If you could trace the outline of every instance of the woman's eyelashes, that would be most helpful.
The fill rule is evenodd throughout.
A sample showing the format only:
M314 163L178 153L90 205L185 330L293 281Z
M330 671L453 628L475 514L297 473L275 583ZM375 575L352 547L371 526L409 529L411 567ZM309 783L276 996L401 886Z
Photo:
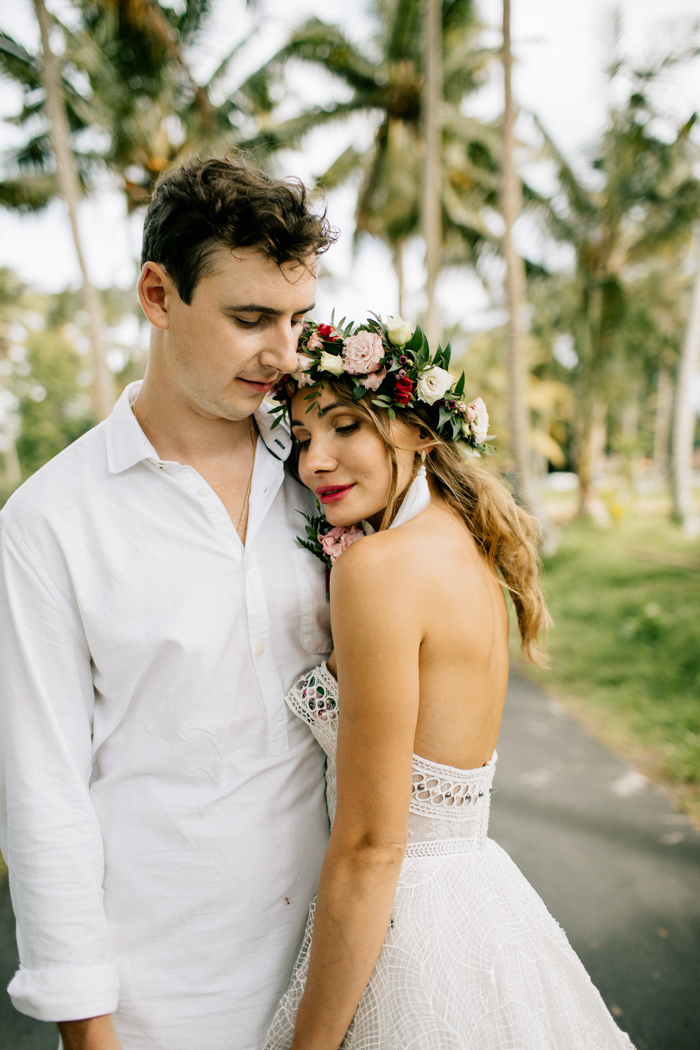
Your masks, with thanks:
M358 430L361 422L357 421L352 423L336 427L336 433L347 435L351 434Z
M340 435L347 436L357 431L361 425L360 421L353 422L334 427L335 433ZM311 437L303 433L299 434L293 433L293 438L300 449L305 449L309 447Z

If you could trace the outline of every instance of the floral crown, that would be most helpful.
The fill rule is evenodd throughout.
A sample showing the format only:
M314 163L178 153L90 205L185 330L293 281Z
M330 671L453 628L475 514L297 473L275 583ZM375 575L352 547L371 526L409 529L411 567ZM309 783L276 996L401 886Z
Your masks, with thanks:
M427 418L437 433L446 440L462 442L475 455L491 453L486 406L480 397L467 404L463 398L465 379L464 372L457 381L448 370L451 352L449 344L431 356L427 339L419 325L414 329L399 317L383 320L375 315L362 324L321 324L311 321L305 322L299 342L297 355L298 369L292 374L283 376L271 395L279 404L271 410L279 415L272 427L280 423L286 412L289 399L301 388L314 387L306 397L310 412L320 399L325 380L344 381L357 403L370 392L372 404L386 411L390 419L395 420L397 411L421 407L428 412Z

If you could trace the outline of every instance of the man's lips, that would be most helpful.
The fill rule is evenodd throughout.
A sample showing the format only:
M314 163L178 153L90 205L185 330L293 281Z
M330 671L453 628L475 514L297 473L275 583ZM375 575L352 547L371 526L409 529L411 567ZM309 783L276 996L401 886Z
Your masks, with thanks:
M354 483L341 486L323 486L315 490L321 504L333 503L340 500L354 487Z
M264 394L270 391L276 384L277 380L257 381L249 380L239 376L239 380L245 383L250 389Z

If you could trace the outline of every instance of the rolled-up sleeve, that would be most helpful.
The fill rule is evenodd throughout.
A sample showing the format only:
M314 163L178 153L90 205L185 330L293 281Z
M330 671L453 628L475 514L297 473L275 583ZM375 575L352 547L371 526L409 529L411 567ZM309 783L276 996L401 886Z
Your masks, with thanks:
M58 591L47 568L34 558L3 514L0 518L0 645L3 653L0 680L0 846L8 865L21 965L7 989L17 1010L43 1021L69 1020L114 1012L118 1001L118 978L103 903L104 854L101 835L89 792L92 763L91 732L94 696L90 655L80 622L68 598Z

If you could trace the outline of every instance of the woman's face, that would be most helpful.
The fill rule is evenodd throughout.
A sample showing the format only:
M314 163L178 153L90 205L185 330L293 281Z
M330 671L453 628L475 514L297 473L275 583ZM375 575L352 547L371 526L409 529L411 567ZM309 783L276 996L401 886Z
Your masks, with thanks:
M375 528L379 528L391 488L391 459L383 440L373 426L365 420L358 410L340 403L331 387L327 383L314 409L307 413L310 402L303 400L310 390L302 389L292 400L292 431L299 446L299 474L303 483L314 492L323 506L326 517L332 525L351 525L367 519ZM412 429L399 420L391 424L391 435L396 445L398 472L397 496L402 494L412 480L417 438Z

